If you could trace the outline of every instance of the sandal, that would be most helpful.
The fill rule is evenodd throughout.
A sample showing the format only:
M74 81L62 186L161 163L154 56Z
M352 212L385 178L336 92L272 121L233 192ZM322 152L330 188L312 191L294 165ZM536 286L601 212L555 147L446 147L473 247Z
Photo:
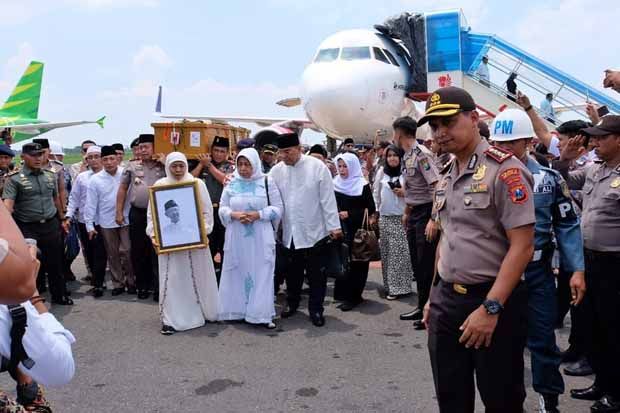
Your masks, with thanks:
M275 323L273 322L269 322L264 324L266 328L272 330L270 329L275 329L277 327Z
M389 294L387 296L386 294L386 299L391 301L393 300L397 300L399 297L397 295L393 295Z
M176 331L173 327L166 325L162 325L160 332L163 335L167 335L165 336L173 335Z

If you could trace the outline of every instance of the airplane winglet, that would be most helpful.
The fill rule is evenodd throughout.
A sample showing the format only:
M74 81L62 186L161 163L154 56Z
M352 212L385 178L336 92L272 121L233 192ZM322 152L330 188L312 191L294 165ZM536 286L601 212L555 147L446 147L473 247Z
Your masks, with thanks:
M161 84L158 88L158 95L156 103L155 112L155 113L159 114L161 113L162 99L162 88Z
M102 116L102 117L95 121L95 123L96 123L102 128L104 128L104 121L106 117L104 116Z

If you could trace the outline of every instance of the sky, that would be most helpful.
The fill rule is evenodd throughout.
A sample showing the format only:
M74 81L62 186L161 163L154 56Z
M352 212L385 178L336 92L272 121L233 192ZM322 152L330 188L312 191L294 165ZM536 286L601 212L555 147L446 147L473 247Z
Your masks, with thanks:
M290 109L277 106L275 102L284 98L298 96L301 74L323 39L340 30L370 27L404 11L419 12L461 7L473 31L497 35L583 81L600 88L604 68L620 67L620 50L616 43L620 37L620 0L554 0L522 0L518 1L486 0L373 0L266 0L260 1L162 0L0 0L3 17L0 26L0 100L5 100L29 62L35 60L45 62L39 117L49 121L94 120L105 114L105 129L90 125L55 130L44 135L72 148L88 137L102 144L121 142L127 144L140 133L152 132L151 123L159 120L153 114L158 84L164 85L163 111L173 113L241 116L304 116L301 108ZM244 126L256 131L258 127L250 124Z

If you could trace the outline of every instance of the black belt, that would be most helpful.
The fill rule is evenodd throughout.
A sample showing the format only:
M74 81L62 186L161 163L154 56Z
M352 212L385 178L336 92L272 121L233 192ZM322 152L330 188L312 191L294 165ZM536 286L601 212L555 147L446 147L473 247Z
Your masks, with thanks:
M44 219L37 221L28 222L15 219L16 223L21 224L28 225L32 225L37 224L35 225L44 224L54 221L57 218L55 214L54 216L48 219Z
M476 284L465 284L448 282L442 279L438 275L439 281L455 292L462 295L478 295L485 294L493 287L494 281L487 282Z

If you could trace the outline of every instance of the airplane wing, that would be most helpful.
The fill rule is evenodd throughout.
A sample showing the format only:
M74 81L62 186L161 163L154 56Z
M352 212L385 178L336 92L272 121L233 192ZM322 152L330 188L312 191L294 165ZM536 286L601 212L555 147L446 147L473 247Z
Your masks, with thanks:
M162 114L162 87L159 85L155 111L155 115L165 119L196 120L206 121L214 123L240 122L245 123L253 123L263 127L267 127L276 124L284 127L298 129L302 128L304 129L308 128L318 132L322 132L313 121L306 119L258 117L236 116L223 116L201 115L186 115ZM290 107L301 104L301 98L290 98L276 102L280 105Z
M320 132L316 125L311 121L307 119L258 117L234 116L222 116L200 115L183 115L161 114L156 114L162 118L169 119L200 120L215 123L240 122L245 123L253 123L259 126L264 127L270 126L276 124L284 127L293 128L300 128L298 127L308 128Z
M87 124L98 124L102 129L104 125L105 116L93 121L80 121L58 122L46 122L15 125L8 123L4 124L0 124L0 128L10 128L11 130L26 134L36 135L44 133L54 129Z

